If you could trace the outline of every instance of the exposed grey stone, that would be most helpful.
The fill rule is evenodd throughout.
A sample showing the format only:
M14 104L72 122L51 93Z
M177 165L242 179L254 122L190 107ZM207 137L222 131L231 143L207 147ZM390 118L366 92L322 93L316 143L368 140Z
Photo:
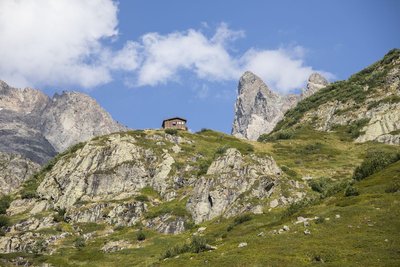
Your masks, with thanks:
M247 246L248 245L247 242L241 242L240 244L239 242L238 248L242 248Z
M288 95L282 96L272 92L262 80L252 72L247 71L241 76L238 87L238 94L235 106L235 115L232 130L232 134L237 137L246 139L255 140L262 134L271 132L275 126L283 117L286 111L296 105L298 101L311 95L327 85L329 83L319 74L315 73L311 75L308 82L307 89L303 92L302 96L298 95Z

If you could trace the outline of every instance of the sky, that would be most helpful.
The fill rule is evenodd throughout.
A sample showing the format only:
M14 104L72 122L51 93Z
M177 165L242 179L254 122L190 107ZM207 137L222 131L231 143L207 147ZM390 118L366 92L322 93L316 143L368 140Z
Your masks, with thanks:
M203 1L171 0L167 1L107 0L0 0L0 79L15 87L31 87L43 90L48 96L66 89L88 93L119 122L133 129L159 128L163 119L175 116L187 118L190 130L195 131L206 128L230 133L233 120L238 81L245 70L250 70L263 79L271 90L281 94L298 93L304 88L308 77L313 72L320 72L331 81L342 80L380 59L391 49L400 47L400 0L311 0L295 1L257 0L241 1L237 0Z

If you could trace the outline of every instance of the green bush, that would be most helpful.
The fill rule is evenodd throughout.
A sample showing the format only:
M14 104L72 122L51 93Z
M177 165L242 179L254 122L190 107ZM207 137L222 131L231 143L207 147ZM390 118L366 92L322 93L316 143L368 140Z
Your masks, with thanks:
M312 205L316 203L317 201L317 199L311 198L307 199L303 199L301 200L290 204L284 212L283 211L282 217L289 217L295 214L304 208Z
M316 220L315 218L315 223L318 224L324 223L325 222L325 218L323 216L319 216L319 218L318 216Z
M234 224L237 225L238 225L251 220L252 218L250 214L243 214L245 215L241 215L235 218L234 220Z
M350 185L345 189L345 191L344 195L347 197L352 196L357 196L359 195L359 191L354 187Z
M168 134L173 135L177 135L178 131L177 129L165 129L165 133Z
M315 154L320 153L322 149L325 146L321 143L317 142L316 143L308 144L304 146L304 147L300 149L300 153L303 154L307 154L307 155L311 154Z
M196 227L196 224L191 220L187 220L184 222L184 226L185 230L189 230L192 229Z
M225 146L218 147L215 153L216 155L216 156L225 154L226 150L227 152L228 147L224 145Z
M283 130L276 132L272 134L263 134L258 137L257 141L259 142L263 142L279 140L287 140L293 138L294 134L294 131L290 129L286 130Z
M323 178L316 180L312 180L308 182L309 185L313 191L320 193L325 193L325 190L326 192L328 186L329 186L328 182L329 180L325 178Z
M196 133L199 134L204 133L210 131L213 131L207 128L202 128L201 130Z
M243 223L251 220L252 218L253 217L249 214L245 214L241 215L235 218L232 224L230 224L227 228L228 233L229 231L233 230L234 227Z
M5 195L0 198L0 214L5 214L10 205L11 201L11 197L7 195Z
M53 217L54 222L61 222L65 221L64 217L66 212L66 209L64 208L60 209L58 209L56 214Z
M137 234L136 237L138 241L144 241L146 238L146 236L144 232L140 230Z
M5 215L0 215L0 227L6 227L10 225L10 221L8 217Z
M400 191L400 181L397 181L387 186L385 190L386 193L395 193Z
M174 257L180 254L191 252L194 253L198 253L210 250L210 249L205 238L204 237L194 236L191 241L190 244L177 245L171 248L167 249L165 253L163 254L161 258L163 259L170 258Z
M82 248L86 246L85 241L83 237L78 237L74 240L74 244L75 248L79 248L78 249Z
M282 166L281 168L283 172L284 172L288 175L292 177L296 177L298 176L297 172L293 170L286 166Z
M212 161L209 159L207 160L203 159L199 161L199 164L198 169L199 167L197 174L199 176L206 174L210 165L211 165Z
M135 200L137 201L144 202L149 202L149 198L145 195L137 195L139 196L135 196Z
M377 151L368 153L366 157L360 166L356 167L356 168L353 174L353 179L358 180L358 181L364 179L369 176L383 169L387 166L399 160L400 160L400 153L392 153L380 151Z

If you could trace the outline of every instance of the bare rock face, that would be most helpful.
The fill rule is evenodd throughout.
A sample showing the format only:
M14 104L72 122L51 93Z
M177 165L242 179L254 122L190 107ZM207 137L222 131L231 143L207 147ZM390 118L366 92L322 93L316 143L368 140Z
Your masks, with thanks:
M29 88L21 89L13 88L0 80L0 153L0 159L5 167L0 170L0 192L5 193L13 192L24 180L42 165L47 162L59 152L63 151L70 146L79 142L85 141L95 136L127 129L113 120L110 115L99 106L95 100L84 94L73 92L65 92L61 95L56 95L50 98L38 90ZM14 155L22 155L20 157Z
M70 146L77 143L88 140L95 136L108 134L113 132L125 130L126 128L114 121L111 117L105 110L101 108L97 102L86 94L75 92L65 92L60 95L56 94L49 102L41 116L43 122L41 130L46 139L52 144L56 151L60 152L65 150Z
M303 90L301 97L303 99L310 96L314 94L321 89L327 86L329 83L321 74L317 73L312 73L314 74L311 74L308 80L307 86L305 90Z
M38 171L41 166L19 155L4 153L0 152L0 194L10 194L21 185L21 183L27 179L37 171Z
M315 73L310 76L308 83L307 88L301 96L297 95L290 95L282 96L272 92L264 82L257 76L251 72L247 71L241 76L238 87L238 95L235 106L235 114L232 131L233 135L239 138L243 138L252 140L256 140L262 134L268 133L272 131L277 123L282 119L286 111L296 105L298 101L313 94L325 86L329 83L319 74Z
M193 193L187 205L188 210L190 211L195 222L198 223L209 220L221 215L228 217L247 211L251 211L252 206L240 205L238 201L240 195L248 191L248 198L258 198L262 199L271 195L279 179L278 178L281 173L280 169L272 158L267 157L262 159L254 156L249 158L245 157L237 150L232 148L227 150L225 154L214 161L210 166L207 172L207 175L199 179L194 186Z
M22 89L12 88L4 82L0 80L0 151L12 152L21 154L40 164L42 164L52 157L58 152L61 152L73 144L84 141L96 136L118 131L126 130L126 128L113 120L110 115L99 106L95 100L84 94L75 92L65 92L60 95L56 94L53 98L50 98L38 90L28 88Z

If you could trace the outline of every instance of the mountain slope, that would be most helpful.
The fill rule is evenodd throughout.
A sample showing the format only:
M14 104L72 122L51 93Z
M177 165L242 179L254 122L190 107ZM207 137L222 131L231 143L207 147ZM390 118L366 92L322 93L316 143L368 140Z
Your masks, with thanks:
M392 49L384 58L358 73L350 77L348 80L336 82L326 87L310 97L305 99L298 103L296 107L288 111L282 121L278 123L273 132L280 132L303 125L310 125L314 128L322 131L343 130L349 133L352 138L359 142L363 142L372 140L392 144L400 144L400 138L399 132L400 128L400 49Z
M18 255L32 263L46 262L58 266L90 265L95 266L168 265L172 266L203 265L205 261L214 266L282 264L299 266L318 261L339 265L355 263L373 266L379 257L385 265L396 265L399 260L396 253L399 243L396 238L399 194L396 185L400 180L400 168L398 163L360 182L351 181L353 171L370 152L399 153L399 147L376 143L357 144L344 139L341 133L326 133L303 128L289 140L277 140L266 143L245 141L210 131L195 134L181 133L170 135L157 131L119 133L96 138L61 155L48 167L42 170L37 177L39 198L21 199L16 195L7 212L12 225L0 239L0 250L8 255L0 256L10 260ZM210 252L182 252L174 247L190 242L193 236L198 236L217 249ZM360 196L345 197L344 192L349 185L359 190ZM294 224L299 216L312 219L306 228L303 222ZM279 175L274 174L275 163L284 172ZM314 216L329 218L331 220L315 220ZM237 248L241 242L247 242L247 247ZM137 241L140 233L144 234L145 240ZM376 249L376 244L382 244L382 249ZM25 183L24 190L33 184ZM206 212L198 212L197 205ZM311 235L303 234L307 228ZM282 230L286 224L290 230ZM179 258L171 256L178 252ZM240 188L249 188L241 193ZM34 256L35 251L43 256ZM176 233L168 235L159 233Z
M241 138L256 140L262 134L271 132L276 125L283 117L286 111L296 105L298 101L310 96L328 84L328 81L318 73L314 73L309 77L307 87L300 96L293 94L283 96L272 92L264 82L257 76L251 72L247 71L242 76L239 81L238 88L238 94L235 106L235 115L232 130L232 135Z
M84 94L73 92L65 92L61 95L56 94L52 99L40 91L29 88L21 89L13 88L0 80L0 152L9 154L2 159L13 159L19 154L29 166L43 165L58 153L63 151L70 146L98 135L125 130L126 128L113 120L110 115L99 106L95 100ZM10 160L7 164L7 172L0 172L0 181L5 185L0 188L0 192L7 192L18 187L23 180L27 179L26 175L21 175L27 168ZM19 179L9 179L14 176Z

